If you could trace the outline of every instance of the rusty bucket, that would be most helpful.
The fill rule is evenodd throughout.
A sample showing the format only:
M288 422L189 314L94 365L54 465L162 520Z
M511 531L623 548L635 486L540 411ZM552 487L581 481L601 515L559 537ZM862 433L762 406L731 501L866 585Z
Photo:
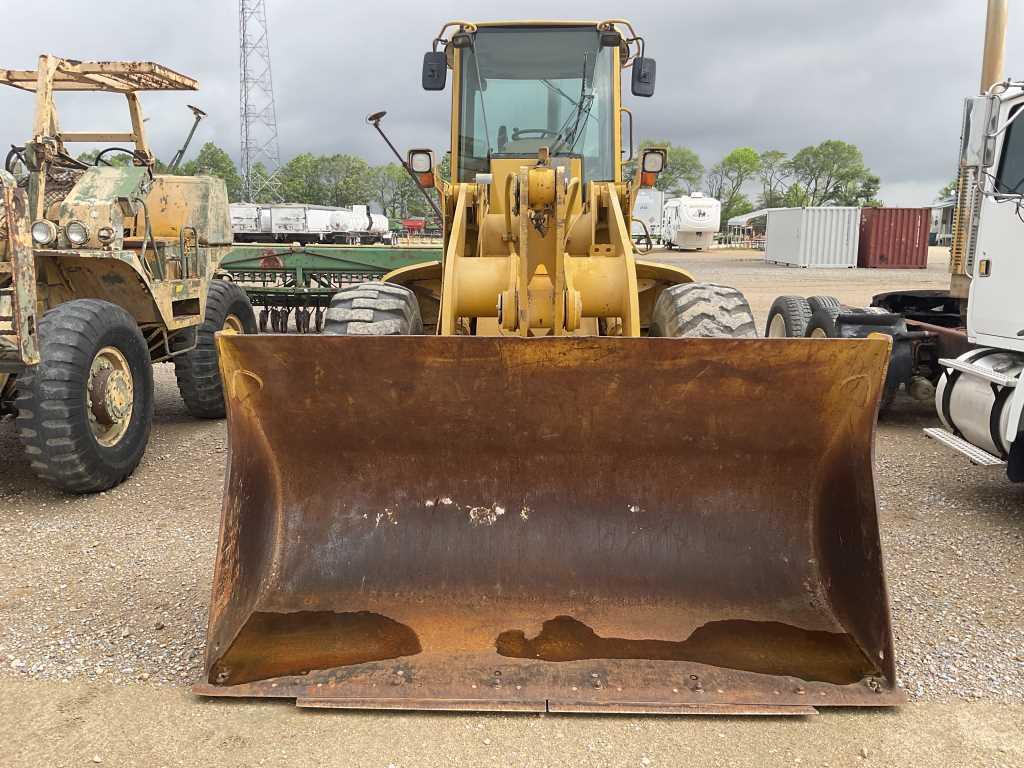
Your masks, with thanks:
M218 340L228 403L230 452L210 615L205 680L194 688L203 695L292 697L304 706L543 711L801 713L816 705L891 705L903 699L897 687L872 473L873 434L889 340L588 338L218 336Z

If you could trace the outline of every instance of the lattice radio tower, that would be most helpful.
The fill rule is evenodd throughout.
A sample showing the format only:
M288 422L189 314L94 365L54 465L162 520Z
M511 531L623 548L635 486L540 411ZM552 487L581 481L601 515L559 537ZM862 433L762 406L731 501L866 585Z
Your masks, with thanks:
M271 70L268 29L264 0L239 0L241 165L244 199L250 202L269 199L273 201L281 201L279 177L280 155ZM254 169L261 163L266 170L266 175L257 173L254 178Z

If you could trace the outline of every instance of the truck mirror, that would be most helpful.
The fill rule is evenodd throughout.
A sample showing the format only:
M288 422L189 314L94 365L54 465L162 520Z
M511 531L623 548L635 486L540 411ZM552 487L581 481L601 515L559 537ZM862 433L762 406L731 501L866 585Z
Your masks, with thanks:
M444 90L446 84L447 68L447 61L444 51L431 51L424 55L422 74L422 86L425 91L439 91Z
M653 96L655 90L656 70L656 63L654 59L643 57L637 57L633 63L632 70L631 91L634 96L643 97L649 97Z

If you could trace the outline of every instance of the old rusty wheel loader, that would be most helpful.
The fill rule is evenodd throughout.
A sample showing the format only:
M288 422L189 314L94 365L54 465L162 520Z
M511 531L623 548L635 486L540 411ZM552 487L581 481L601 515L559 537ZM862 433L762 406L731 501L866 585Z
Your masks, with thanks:
M209 418L223 417L225 408L214 343L214 332L255 333L256 321L245 293L233 283L212 279L219 260L231 246L232 236L225 184L217 178L154 174L155 161L145 138L138 91L196 90L196 81L156 64L145 62L78 62L43 54L35 71L0 70L0 83L35 93L36 105L32 138L22 147L12 147L0 176L4 204L0 208L0 415L14 415L25 451L36 474L60 488L75 492L97 492L120 483L136 468L146 448L153 414L153 363L173 360L182 397L192 415ZM71 132L60 129L53 94L63 91L109 92L125 95L132 127L128 132ZM66 148L74 142L126 144L103 147L91 164L75 159ZM128 155L129 164L113 164L112 159Z
M695 282L684 270L635 259L628 221L638 188L653 183L665 160L663 151L646 151L627 182L620 76L628 68L634 95L651 96L656 67L628 22L447 24L424 59L423 85L439 91L453 72L452 183L439 181L430 151L411 151L407 167L427 188L439 188L445 247L442 261L408 267L334 296L324 337L218 336L228 408L230 452L201 695L291 697L304 706L546 711L804 713L815 705L889 705L899 702L872 476L873 431L889 347L886 338L846 340L756 339L747 300L735 289Z

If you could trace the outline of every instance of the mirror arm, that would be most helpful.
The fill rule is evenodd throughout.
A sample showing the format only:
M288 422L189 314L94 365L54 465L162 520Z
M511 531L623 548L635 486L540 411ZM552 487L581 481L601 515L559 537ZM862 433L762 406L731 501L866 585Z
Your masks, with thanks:
M379 123L383 116L383 114L377 113L369 117L377 117L376 120L366 119L375 128L397 159L402 167L414 182L434 211L440 223L444 220L439 207L426 190L420 183L416 175L380 127ZM380 118L376 116L380 114Z

